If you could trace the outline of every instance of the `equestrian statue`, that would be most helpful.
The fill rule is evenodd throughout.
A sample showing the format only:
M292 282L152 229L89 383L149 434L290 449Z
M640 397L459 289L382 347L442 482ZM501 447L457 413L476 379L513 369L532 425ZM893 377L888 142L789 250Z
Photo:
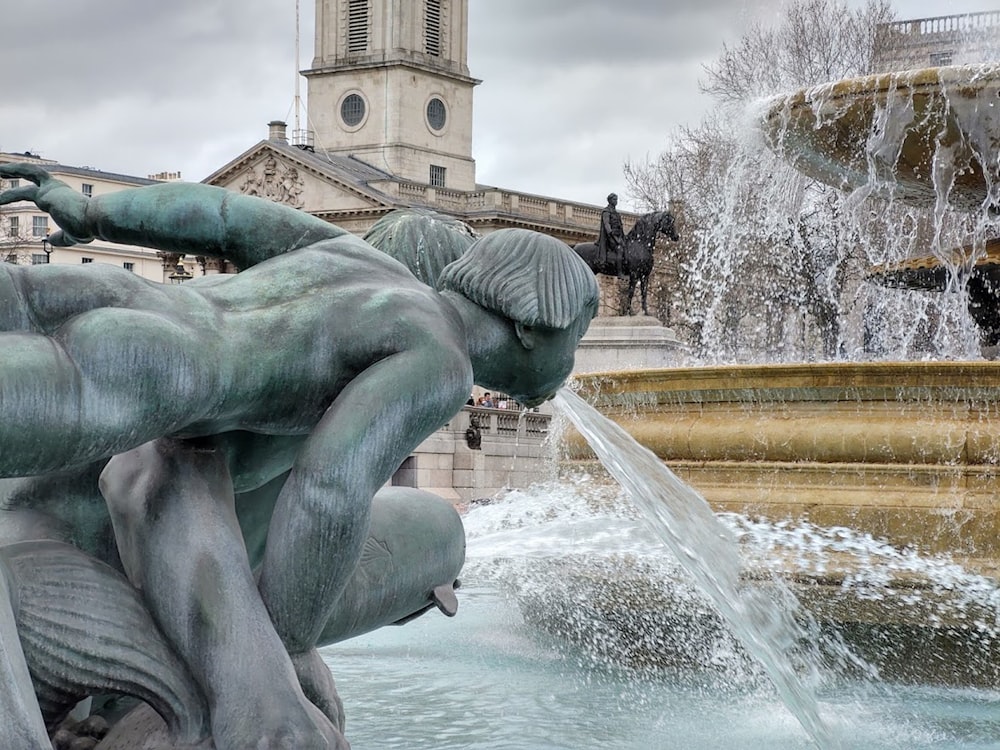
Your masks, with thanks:
M608 207L602 211L601 229L597 243L577 243L573 248L596 275L601 274L628 279L628 288L623 297L619 315L631 315L631 307L636 285L640 286L641 308L644 315L648 315L647 300L648 282L653 266L653 250L657 237L661 232L674 242L678 240L673 214L667 211L656 211L639 216L631 230L622 237L621 220L616 210L617 196L612 193L608 198Z

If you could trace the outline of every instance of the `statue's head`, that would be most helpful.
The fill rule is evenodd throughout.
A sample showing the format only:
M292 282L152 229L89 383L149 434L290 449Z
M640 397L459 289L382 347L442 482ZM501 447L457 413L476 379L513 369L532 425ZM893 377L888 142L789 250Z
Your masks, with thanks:
M671 241L679 241L679 235L676 230L674 216L668 211L661 212L657 226L658 231L666 235Z
M568 245L550 236L524 229L502 229L489 234L474 242L463 256L446 267L439 276L437 289L458 293L482 307L501 315L512 322L520 346L499 361L477 368L476 383L505 392L526 405L534 405L553 395L571 373L575 349L597 310L599 291L593 273Z
M364 236L365 240L375 247L401 262L420 280L430 286L435 287L441 271L450 263L463 255L478 235L466 224L449 216L423 209L410 208L394 210L377 221Z
M617 205L618 200L618 196L614 193L610 193L607 198L608 203L613 206Z

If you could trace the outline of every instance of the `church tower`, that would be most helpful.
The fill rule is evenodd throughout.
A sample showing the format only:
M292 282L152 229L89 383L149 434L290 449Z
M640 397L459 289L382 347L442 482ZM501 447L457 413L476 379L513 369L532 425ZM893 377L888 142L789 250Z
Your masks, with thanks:
M475 163L472 156L473 87L481 82L469 76L467 64L468 30L468 0L316 0L315 55L311 69L303 72L308 82L308 114L317 149L356 157L403 180L461 191L475 190Z

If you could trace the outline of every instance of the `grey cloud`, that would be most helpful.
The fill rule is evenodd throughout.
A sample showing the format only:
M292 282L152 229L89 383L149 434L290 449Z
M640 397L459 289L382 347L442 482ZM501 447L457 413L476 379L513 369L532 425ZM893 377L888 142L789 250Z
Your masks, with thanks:
M181 170L188 179L201 179L264 137L267 120L290 117L294 86L294 3L290 0L259 0L142 2L138 0L10 0L0 12L0 58L5 66L4 96L0 98L0 150L35 150L60 161L141 175L162 170ZM780 12L771 0L470 0L469 72L485 81L475 92L474 152L481 182L525 191L599 203L612 186L622 191L622 162L660 153L678 126L696 125L710 102L697 89L703 68L755 18L771 19ZM992 9L993 0L909 0L902 11L907 18ZM313 2L302 0L301 62L307 68L313 56Z

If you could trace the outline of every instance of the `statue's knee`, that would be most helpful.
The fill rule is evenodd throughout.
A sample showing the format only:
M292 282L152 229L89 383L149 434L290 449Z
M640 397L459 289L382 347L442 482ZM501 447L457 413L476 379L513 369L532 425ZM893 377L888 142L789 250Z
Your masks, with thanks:
M109 460L99 476L99 488L107 503L114 508L120 508L136 495L135 491L142 483L143 463L140 457L141 448L114 456Z

